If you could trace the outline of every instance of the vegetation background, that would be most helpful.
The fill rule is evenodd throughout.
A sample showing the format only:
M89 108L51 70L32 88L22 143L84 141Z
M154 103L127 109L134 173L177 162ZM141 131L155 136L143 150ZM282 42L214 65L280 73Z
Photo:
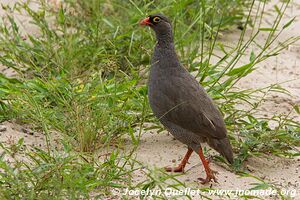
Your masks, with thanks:
M300 38L299 34L281 38L297 20L293 15L286 15L291 6L299 10L299 2L258 0L236 1L224 0L220 1L208 0L198 1L184 0L175 2L170 0L164 1L70 0L62 1L18 1L8 4L4 2L2 6L3 15L0 28L1 65L5 70L0 75L0 118L1 122L0 191L0 199L87 199L132 198L122 195L123 188L138 189L165 189L170 187L179 190L186 187L200 188L203 192L220 188L227 189L223 180L219 185L205 186L200 185L194 180L190 181L182 178L186 176L192 178L196 176L167 174L161 168L153 167L145 159L152 159L151 151L161 153L167 164L173 155L165 151L174 144L153 115L148 103L146 82L150 59L155 41L152 31L138 27L138 21L149 14L161 12L170 17L174 27L176 48L183 65L197 78L217 103L224 116L236 157L234 164L230 166L220 157L207 148L205 152L212 156L213 164L228 172L228 178L240 176L255 179L256 183L248 183L249 189L254 190L271 188L280 191L287 186L257 175L247 168L247 162L253 158L258 161L263 158L282 159L282 162L295 164L299 155L300 137L299 104L293 100L295 96L284 87L285 83L277 82L261 87L241 87L240 83L261 67L260 63L279 57L288 48L296 48ZM262 112L270 95L287 96L291 101L289 109L284 112L272 112L273 107L269 108L267 115ZM172 145L168 148L155 149L154 144L165 137L169 139L163 141ZM179 147L173 147L174 155L183 154ZM284 199L293 198L290 194L273 197ZM293 182L289 188L299 189L299 183ZM274 67L272 63L264 70L269 71ZM243 195L244 199L261 198ZM233 36L229 41L223 38L227 35ZM288 83L299 80L299 74L297 80L285 79ZM215 198L202 194L205 199ZM168 198L165 196L157 196L156 198ZM221 181L226 178L221 174ZM147 197L137 196L142 199ZM27 21L22 20L26 16ZM184 196L190 199L194 197Z

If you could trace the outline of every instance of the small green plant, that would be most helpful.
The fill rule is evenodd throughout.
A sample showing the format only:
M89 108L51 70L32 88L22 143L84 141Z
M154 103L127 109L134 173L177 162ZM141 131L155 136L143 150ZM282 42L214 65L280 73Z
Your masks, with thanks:
M235 170L239 171L243 162L250 156L269 153L281 156L297 156L299 152L291 151L292 147L300 145L299 122L294 121L287 115L274 116L270 118L257 118L256 113L266 95L270 92L288 93L277 84L264 88L249 90L240 90L234 87L240 80L255 70L257 64L272 56L276 56L289 45L299 40L299 35L278 43L278 36L287 29L294 19L284 24L280 23L290 1L282 2L281 6L276 6L277 17L271 27L261 27L261 19L265 16L264 11L266 1L193 1L185 0L175 4L173 1L106 1L102 0L74 1L69 0L57 10L40 1L41 6L38 10L31 9L28 3L17 3L13 8L5 7L8 13L0 27L0 36L1 64L18 72L17 78L10 78L0 74L0 120L16 119L21 122L30 124L35 130L45 134L47 142L47 149L23 150L22 141L12 147L1 144L2 154L0 158L0 197L4 199L76 199L94 197L101 198L116 195L112 192L126 187L133 188L159 188L163 191L167 186L177 189L187 186L172 176L157 170L145 169L143 165L134 159L134 153L139 144L145 121L153 125L147 129L156 129L160 126L152 115L147 102L147 89L145 80L154 39L150 32L138 28L137 21L148 14L156 12L163 12L168 15L174 24L176 48L183 63L197 78L215 100L224 114L231 141L237 154L234 166ZM240 37L233 48L225 47L218 39L223 30L239 26ZM18 21L10 13L19 11L28 13L39 34L22 31ZM63 149L56 151L50 144L53 131L59 133ZM256 39L263 33L267 33L267 38L263 44L258 45L258 50L247 55L247 51L257 44ZM137 183L133 181L134 172L139 169L146 170L146 180ZM132 152L123 152L123 137L130 138L133 145ZM98 150L103 151L108 148L111 154L107 158L98 160L94 158ZM23 153L24 161L15 156L11 165L5 158ZM249 62L241 66L239 61L244 56L249 56ZM247 104L248 110L236 108L236 104ZM277 127L273 130L268 123L272 120L277 122ZM220 49L223 55L216 55L215 49ZM217 58L217 62L211 62L212 58ZM215 157L222 162L222 157ZM295 111L300 111L295 105Z

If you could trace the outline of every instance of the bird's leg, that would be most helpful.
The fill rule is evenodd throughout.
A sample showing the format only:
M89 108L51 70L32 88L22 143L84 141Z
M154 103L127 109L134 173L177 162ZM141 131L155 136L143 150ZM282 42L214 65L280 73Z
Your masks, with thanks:
M168 172L184 172L184 169L193 151L191 148L188 148L188 150L186 154L181 162L178 166L174 168L170 167L165 167L165 170Z
M210 169L209 164L209 160L206 160L205 156L204 155L201 146L199 149L199 156L202 162L205 169L206 174L206 178L205 179L203 178L199 178L202 184L204 184L210 182L212 180L217 183L217 178L216 180L215 174L218 173Z

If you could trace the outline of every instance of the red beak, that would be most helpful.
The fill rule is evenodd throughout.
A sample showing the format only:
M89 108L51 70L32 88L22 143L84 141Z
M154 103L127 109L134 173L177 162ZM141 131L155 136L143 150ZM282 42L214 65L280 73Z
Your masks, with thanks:
M150 18L148 17L146 18L142 20L141 20L139 24L142 26L147 25L152 25L150 21Z

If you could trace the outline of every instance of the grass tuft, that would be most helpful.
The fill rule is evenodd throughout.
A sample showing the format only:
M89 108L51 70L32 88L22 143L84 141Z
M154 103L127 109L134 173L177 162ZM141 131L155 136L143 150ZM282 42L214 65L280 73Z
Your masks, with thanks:
M113 197L120 197L120 191L126 187L144 189L158 188L162 190L168 187L176 189L187 186L176 178L157 170L148 169L134 159L134 153L139 144L145 122L152 124L147 129L156 129L161 126L151 113L148 103L146 81L151 51L155 40L149 30L138 29L138 21L149 13L162 12L169 16L174 26L176 48L183 65L188 68L216 101L224 115L226 124L236 155L234 170L240 171L243 163L248 157L269 154L288 157L298 156L300 152L293 147L300 147L300 124L289 115L275 115L271 117L261 117L257 115L263 101L270 92L289 94L278 83L265 88L242 90L236 87L237 83L256 69L258 64L271 57L279 55L282 50L300 39L299 35L279 42L279 37L293 22L295 17L283 25L282 20L290 1L285 1L275 7L277 17L270 27L261 27L261 21L266 16L265 9L266 1L195 1L185 0L175 3L171 0L163 1L119 1L89 0L85 1L67 0L61 7L53 8L41 0L38 8L32 9L30 2L16 4L12 7L4 6L7 12L0 25L0 64L19 73L15 78L10 78L0 73L0 121L13 120L28 124L37 131L44 134L47 145L46 149L26 149L22 140L13 145L1 144L0 169L0 197L4 199L75 199ZM225 35L227 29L238 31L241 36L231 48L223 44L219 37ZM26 13L37 32L33 33L11 14L15 12ZM59 133L62 148L56 151L52 144L53 132ZM143 170L147 180L136 183L134 177L137 170ZM124 151L124 138L129 139L134 149L130 152ZM108 157L96 159L97 151L104 151L109 149ZM263 43L258 44L257 39L263 35L267 36ZM241 64L241 59L248 56L248 63ZM236 108L238 104L246 105L247 109ZM276 122L276 128L271 127L270 122ZM299 115L299 108L295 105L294 109ZM223 163L222 157L214 157ZM264 182L263 186L273 187ZM163 195L156 198L168 198Z

